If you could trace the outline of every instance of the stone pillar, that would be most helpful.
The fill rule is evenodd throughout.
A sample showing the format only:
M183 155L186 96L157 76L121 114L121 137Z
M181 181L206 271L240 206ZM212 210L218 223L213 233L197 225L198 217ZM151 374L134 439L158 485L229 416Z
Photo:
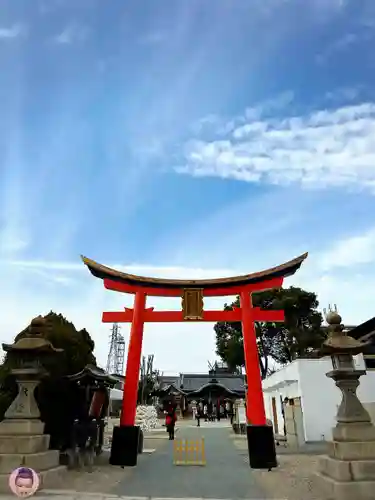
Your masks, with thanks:
M30 368L16 369L12 370L12 374L16 377L16 381L18 386L18 393L16 397L9 407L5 414L5 418L0 424L0 435L6 435L15 433L24 435L31 434L43 434L44 426L40 419L40 412L34 396L35 389L40 382L39 378L40 374L39 370Z
M40 415L40 412L34 396L35 390L40 381L36 380L21 380L17 380L18 386L18 394L16 398L9 407L5 414L5 419L39 419Z

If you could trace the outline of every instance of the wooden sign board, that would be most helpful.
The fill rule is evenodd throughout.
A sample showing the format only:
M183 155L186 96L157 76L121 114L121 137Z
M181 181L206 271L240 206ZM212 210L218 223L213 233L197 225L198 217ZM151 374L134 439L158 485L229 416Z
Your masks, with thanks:
M183 319L186 320L194 320L194 321L203 319L203 311L204 307L203 298L203 289L184 289L183 292L182 301Z

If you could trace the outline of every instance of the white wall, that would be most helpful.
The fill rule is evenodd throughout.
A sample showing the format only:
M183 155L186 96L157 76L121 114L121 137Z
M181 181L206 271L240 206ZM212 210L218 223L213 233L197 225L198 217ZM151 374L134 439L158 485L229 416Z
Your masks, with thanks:
M300 383L302 396L301 401L304 419L305 441L318 441L326 439L331 439L332 434L331 430L335 423L335 416L341 400L341 394L333 381L326 377L326 373L332 369L332 364L330 358L321 358L323 359L298 360L300 365Z
M262 381L263 390L266 390L272 388L281 384L284 385L286 380L298 381L299 377L299 370L298 361L301 360L296 360L291 363L280 369Z
M281 412L280 396L291 398L300 397L304 420L305 441L318 441L324 439L332 439L332 429L336 424L335 418L338 406L341 401L341 393L333 381L327 377L326 373L332 369L330 357L321 359L304 359L296 360L278 371L263 381L263 391L267 418L273 420L271 401L272 397L276 398L279 427L279 432L282 433L283 420ZM375 372L371 371L360 378L360 386L358 390L358 396L363 403L375 403ZM362 355L355 357L356 369L364 369L364 363Z
M295 398L301 396L299 381L299 367L297 361L294 361L276 372L262 382L266 415L267 419L273 421L272 400L273 396L275 399L279 434L283 434L284 428L284 419L282 413L282 408L281 399L289 398Z
M123 398L123 391L118 389L112 388L114 389L110 389L110 400L122 400Z
M283 435L284 429L284 420L282 412L282 405L281 401L285 399L285 397L290 398L288 399L299 397L300 394L299 385L297 381L296 382L285 385L277 389L265 392L264 393L265 408L266 414L266 418L273 421L272 398L275 397L276 408L278 427L278 433Z

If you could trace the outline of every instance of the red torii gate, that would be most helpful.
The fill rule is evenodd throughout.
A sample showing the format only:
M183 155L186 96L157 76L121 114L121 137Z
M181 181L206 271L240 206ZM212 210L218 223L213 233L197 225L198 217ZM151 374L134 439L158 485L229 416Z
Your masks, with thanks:
M134 308L127 308L119 312L103 312L102 321L108 323L131 323L120 426L114 429L111 453L111 461L112 465L131 466L136 465L140 436L140 429L134 425L135 421L140 366L141 360L144 322L218 321L229 322L242 322L245 364L247 384L246 403L250 464L254 468L269 468L277 466L272 427L267 426L264 404L255 329L255 322L284 322L284 311L276 310L264 310L252 306L251 293L282 287L284 278L293 275L307 257L306 253L277 267L260 272L236 277L201 280L181 280L143 277L117 271L82 256L83 261L93 276L103 280L106 289L135 295ZM204 311L203 297L228 296L237 294L240 298L240 307L230 311ZM146 296L182 297L182 311L154 311L154 307L146 308Z

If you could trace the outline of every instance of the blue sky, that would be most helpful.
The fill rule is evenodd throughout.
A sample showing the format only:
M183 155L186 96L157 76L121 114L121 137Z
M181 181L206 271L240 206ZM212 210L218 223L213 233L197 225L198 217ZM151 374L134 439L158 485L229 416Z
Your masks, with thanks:
M2 338L9 340L34 316L53 309L63 313L79 327L87 326L96 342L99 361L105 365L108 327L100 323L102 310L115 310L131 303L131 298L108 293L84 269L78 258L81 253L105 264L151 275L204 277L254 271L274 266L307 250L311 253L302 271L286 283L300 285L317 293L323 307L336 301L346 323L363 321L374 315L371 295L374 287L375 233L375 61L373 50L375 35L375 4L370 0L210 0L136 1L0 0L0 256L2 313L0 323ZM146 325L144 353L155 353L155 364L164 371L204 370L215 356L212 325ZM180 306L175 302L161 298L152 304L161 309Z

